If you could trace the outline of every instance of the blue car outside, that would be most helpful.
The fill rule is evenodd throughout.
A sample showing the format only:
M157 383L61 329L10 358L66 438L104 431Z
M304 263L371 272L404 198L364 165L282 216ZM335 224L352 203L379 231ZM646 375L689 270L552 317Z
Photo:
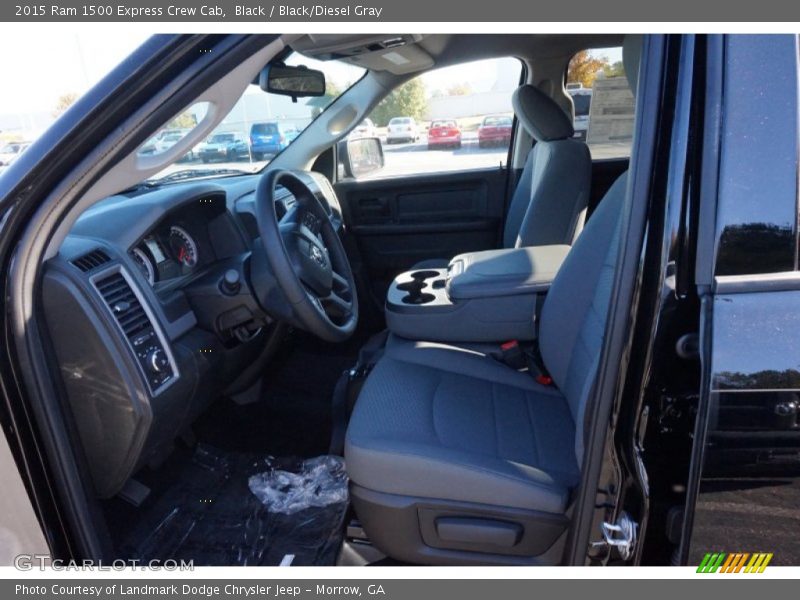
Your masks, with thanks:
M250 143L252 155L256 160L260 160L266 155L274 155L278 153L288 146L299 134L295 127L279 122L264 122L252 124L250 131Z

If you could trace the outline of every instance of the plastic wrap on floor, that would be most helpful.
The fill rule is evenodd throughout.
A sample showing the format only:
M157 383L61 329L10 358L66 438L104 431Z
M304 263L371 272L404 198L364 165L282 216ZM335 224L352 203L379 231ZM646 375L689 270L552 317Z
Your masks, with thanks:
M321 457L304 461L228 453L200 445L188 465L180 471L170 488L146 510L142 523L137 526L124 549L126 554L144 561L168 559L194 561L194 565L279 565L287 555L293 555L292 565L334 565L342 541L347 503L347 480L342 459L335 457Z
M274 469L249 477L249 487L253 494L273 513L283 513L290 515L312 507L320 507L347 502L348 498L347 478L343 459L335 456L322 456L304 461L297 472Z

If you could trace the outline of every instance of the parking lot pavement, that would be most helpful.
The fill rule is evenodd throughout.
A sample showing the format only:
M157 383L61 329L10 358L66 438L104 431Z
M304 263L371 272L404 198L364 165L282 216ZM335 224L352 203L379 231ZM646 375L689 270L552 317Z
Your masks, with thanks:
M465 133L462 137L462 147L458 149L452 148L428 149L427 138L423 135L416 143L390 144L383 142L385 162L384 168L369 177L375 178L446 171L486 168L506 163L508 151L507 147L479 148L476 134Z
M799 465L789 469L776 469L773 477L767 472L755 477L718 477L706 480L701 487L694 519L690 564L699 564L705 552L716 551L739 552L771 552L778 547L782 551L774 556L771 565L795 565L800 563L800 540L797 535L800 530L800 510L796 500L800 491L800 480L796 477L800 469Z
M384 168L364 177L365 179L447 171L487 168L506 163L507 147L479 148L476 134L465 133L462 139L462 147L458 149L452 148L428 149L426 136L422 135L416 143L389 144L382 138L385 161ZM161 177L183 170L200 169L240 169L254 172L263 168L270 161L234 161L202 163L199 159L182 161L171 165L157 175Z
M482 148L478 146L477 133L467 132L462 135L462 147L458 149L452 148L440 148L428 149L427 138L424 133L416 143L387 144L385 137L381 139L385 158L384 168L362 178L369 179L406 175L491 168L506 163L508 151L507 146ZM161 177L181 170L194 169L237 169L255 172L261 169L270 162L266 160L249 162L243 161L213 162L205 164L198 159L173 164L157 175ZM596 160L623 157L630 153L630 144L604 144L590 146L592 158Z

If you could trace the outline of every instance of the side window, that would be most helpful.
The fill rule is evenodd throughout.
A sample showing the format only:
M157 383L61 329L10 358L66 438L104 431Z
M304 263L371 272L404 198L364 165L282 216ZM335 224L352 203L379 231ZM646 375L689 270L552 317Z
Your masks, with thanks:
M368 117L351 133L349 137L378 137L383 147L385 166L361 178L378 178L495 167L505 164L512 135L513 113L511 102L512 93L518 87L522 72L522 63L516 58L499 58L452 66L427 72L398 87L377 106Z
M566 91L572 97L574 108L574 126L577 138L583 139L588 144L593 160L602 159L630 157L634 119L634 98L630 91L623 67L621 47L599 49L582 50L573 56L568 67L566 77Z

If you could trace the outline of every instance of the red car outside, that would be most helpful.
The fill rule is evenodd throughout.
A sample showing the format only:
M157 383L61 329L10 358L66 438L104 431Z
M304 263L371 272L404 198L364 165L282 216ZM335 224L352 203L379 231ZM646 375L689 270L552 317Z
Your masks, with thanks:
M512 132L512 117L508 116L486 116L478 130L478 145L482 148L490 146L506 146L510 144Z
M440 120L432 122L428 132L428 149L440 147L449 147L460 148L462 144L461 135L461 130L455 120Z

